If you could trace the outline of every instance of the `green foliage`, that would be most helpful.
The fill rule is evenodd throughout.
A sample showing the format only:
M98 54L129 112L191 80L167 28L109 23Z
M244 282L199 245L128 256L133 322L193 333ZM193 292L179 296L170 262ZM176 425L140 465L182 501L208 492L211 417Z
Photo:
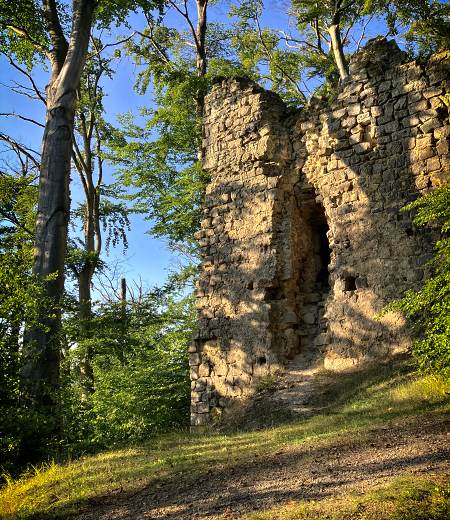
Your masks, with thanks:
M34 226L37 191L32 174L18 174L11 169L8 173L0 173L0 354L0 458L3 469L11 471L15 466L22 462L24 437L31 431L36 432L45 427L45 418L31 413L20 405L19 401L21 358L20 344L24 326L37 324L44 308L49 304L42 298L43 286L31 273L33 254L32 239Z
M123 168L119 167L119 182L130 188L134 188L134 194L127 196L133 203L133 211L144 213L148 219L154 221L151 234L167 237L172 245L182 242L191 242L193 233L198 229L200 214L200 207L206 179L196 159L197 130L195 123L184 117L187 111L177 110L177 101L185 102L185 96L170 98L170 106L165 110L158 111L148 122L145 128L140 127L126 118L122 118L123 132L119 140L110 143L113 155L112 160L115 164L125 164ZM155 139L154 134L155 127L161 132L160 137Z
M160 19L144 31L140 41L128 44L128 50L138 65L145 65L137 77L136 89L143 95L149 94L150 86L154 108L142 109L141 116L147 120L144 125L136 123L131 114L123 115L120 119L122 131L111 134L109 159L118 166L118 184L134 189L133 195L129 197L133 202L133 209L146 214L152 222L152 235L166 237L171 245L192 252L195 248L192 235L199 227L202 200L207 179L198 160L201 143L201 118L199 112L203 96L215 76L239 74L243 71L229 53L226 43L231 34L217 24L209 24L206 36L209 66L206 76L200 78L196 67L196 57L192 47L185 41L190 37L181 30L163 25Z
M427 55L440 50L450 50L450 6L448 2L436 0L395 0L397 1L387 3L388 14L387 18L392 35L397 35L402 27L405 29L405 37L407 42L412 46L417 48L419 54Z
M44 53L49 44L49 40L46 30L43 12L39 2L35 0L19 0L15 1L5 0L0 0L0 52L15 59L20 63L26 64L30 70L37 61L43 61L44 57Z
M72 318L66 321L65 329L69 344L65 357L63 373L65 381L63 393L64 427L64 444L67 451L76 453L145 439L159 432L188 426L188 419L190 386L188 373L187 352L192 332L193 316L192 297L175 298L176 291L179 285L178 280L174 280L162 289L155 289L135 301L111 303L96 306L90 325L90 334L88 338L80 339L76 306ZM95 392L90 396L84 396L79 368L87 350L91 352L95 384Z
M428 372L436 372L450 375L450 227L450 185L445 185L421 197L404 208L405 211L416 211L414 221L417 226L430 226L439 229L441 234L435 245L435 253L429 264L431 274L424 283L421 289L417 291L409 290L401 300L395 301L388 306L387 310L398 310L410 319L412 327L417 336L413 344L412 351L421 370Z
M21 354L19 347L23 323L29 325L37 322L41 300L41 286L29 273L32 256L29 248L19 248L14 251L0 251L0 418L0 458L5 469L10 469L19 455L26 415L19 405L19 381Z
M295 49L290 49L282 46L279 32L261 25L261 17L263 13L263 2L259 0L245 0L237 6L231 6L230 15L237 19L234 25L232 44L237 54L244 75L267 85L267 87L276 92L289 104L296 106L304 104L306 100L306 95L301 86L303 72L302 61L304 56Z
M188 418L190 385L187 367L187 351L185 338L173 332L168 334L152 348L141 352L126 364L106 358L97 360L94 369L96 384L96 389L92 399L92 410L95 417L93 443L109 446L126 441L141 441L159 432L179 428L187 428L189 423Z

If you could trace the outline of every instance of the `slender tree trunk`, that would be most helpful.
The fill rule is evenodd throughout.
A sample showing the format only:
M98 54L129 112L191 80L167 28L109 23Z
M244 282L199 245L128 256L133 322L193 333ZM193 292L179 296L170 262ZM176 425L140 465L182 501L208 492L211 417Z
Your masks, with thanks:
M345 80L349 75L348 65L344 54L343 45L341 37L340 26L340 16L335 15L330 26L328 27L328 31L330 35L333 54L335 61L339 74L341 80Z
M84 250L86 257L83 267L77 274L79 293L79 310L80 338L89 339L91 332L92 309L91 292L92 281L97 265L97 261L101 251L101 235L99 205L100 207L100 190L103 173L102 160L100 156L100 135L96 132L97 141L98 181L96 186L93 181L94 173L92 146L92 133L97 122L94 112L91 110L89 125L87 125L85 113L81 112L80 117L81 124L79 130L82 136L84 145L84 157L82 157L79 148L75 147L75 164L80 176L85 192L84 239ZM94 389L94 375L92 366L93 352L92 348L88 343L79 366L81 375L84 398L87 402ZM93 96L98 94L95 88Z
M208 0L196 0L197 12L197 24L194 37L196 45L196 62L197 76L200 78L205 78L207 71L207 61L206 44L207 14ZM197 90L196 101L196 110L198 118L201 122L200 139L198 150L198 159L201 163L202 157L202 145L204 130L203 119L204 109L205 87L201 84Z
M91 262L87 262L83 267L78 276L79 298L80 337L84 339L90 339L92 314L91 291L91 286L94 267ZM92 365L92 348L88 343L80 364L80 370L81 374L84 400L87 401L90 395L94 390L94 375Z
M119 361L123 364L125 364L125 350L126 346L128 329L127 308L127 287L126 278L122 278L121 281L120 297L121 313L121 319L122 335L120 343L119 352L117 353Z
M78 87L86 56L95 2L91 0L74 0L73 5L73 21L70 42L66 42L61 28L56 0L44 0L44 13L53 47L51 54L52 75L47 91L47 103L46 124L43 139L38 202L38 210L33 271L45 284L45 299L39 324L26 331L24 345L24 363L22 375L22 401L32 409L49 417L55 424L60 362L61 301L64 287L64 270L69 212L69 184L76 91ZM47 424L47 434L54 434L58 427Z
M197 76L201 78L205 77L207 70L207 61L205 41L206 37L207 19L207 12L208 0L196 0L197 12L196 43L196 62ZM204 101L205 93L203 87L198 90L196 102L197 104L197 113L200 118L203 116L204 106Z
M96 254L95 243L96 229L99 229L99 224L95 224L96 212L96 192L92 182L92 162L90 159L90 141L88 145L89 150L85 151L89 158L86 163L89 169L86 173L85 177L87 189L86 198L86 210L84 230L85 240L85 250L87 257L83 266L78 275L79 303L80 337L84 339L90 339L92 314L91 287L93 275L96 267L96 260L93 256ZM80 364L80 369L85 400L88 400L89 396L94 390L94 375L92 365L92 360L93 354L91 345L87 345L83 358Z

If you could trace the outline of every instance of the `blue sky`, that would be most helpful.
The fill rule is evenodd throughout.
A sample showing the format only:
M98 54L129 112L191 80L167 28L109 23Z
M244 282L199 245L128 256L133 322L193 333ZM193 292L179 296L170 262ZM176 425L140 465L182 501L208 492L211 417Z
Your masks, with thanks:
M177 265L177 258L169 250L163 240L153 238L145 232L149 229L150 224L144 220L144 215L131 215L131 231L128 236L129 247L124 256L121 246L117 248L105 259L120 262L120 268L129 280L141 277L146 287L150 287L156 284L161 284L167 276L167 270ZM146 100L133 91L133 80L136 71L134 66L129 59L122 59L116 64L117 69L113 81L105 79L105 90L108 94L105 100L105 107L108 118L113 124L116 120L116 114L131 111L137 111L138 107L146 104ZM45 106L37 101L33 101L11 91L7 86L16 81L25 83L23 76L12 68L4 56L0 56L0 113L18 113L44 123L45 119ZM40 150L42 134L42 129L32 124L27 123L12 117L7 118L3 117L0 120L0 131L13 136L18 140L37 150ZM71 175L71 189L72 207L76 201L82 200L82 191L80 182L75 171ZM37 67L33 72L36 82L40 86L44 86L48 80L48 72ZM112 181L113 169L107 168L106 182Z
M128 236L129 247L125 255L120 247L112 251L107 260L119 262L121 271L129 280L141 278L145 287L163 283L169 271L180 263L175 253L170 252L164 240L152 238L147 232L151 224L144 220L144 215L132 215L131 220L131 231ZM104 102L108 121L115 124L117 114L128 112L138 113L140 106L151 106L151 95L140 96L132 89L137 71L136 66L127 58L123 58L115 65L116 73L112 80L106 79L104 83L104 90L108 94ZM14 70L3 56L0 56L0 113L15 112L44 123L45 113L43 104L30 100L12 92L8 87L13 81L25 82L21 74ZM2 118L0 120L0 131L10 135L39 151L43 129L14 118ZM287 19L288 1L266 1L266 8L262 20L263 24L277 28L287 28ZM210 7L209 20L226 20L229 2L221 1ZM81 185L75 171L72 175L71 192L73 203L82 199ZM32 72L37 84L43 87L47 83L48 72L39 67ZM143 27L143 19L138 15L131 15L130 24L135 27ZM117 36L129 34L127 28L117 28L111 38L113 42ZM177 27L182 22L178 16L173 15L168 20ZM107 168L106 182L112 181L112 168ZM378 26L375 31L382 32Z

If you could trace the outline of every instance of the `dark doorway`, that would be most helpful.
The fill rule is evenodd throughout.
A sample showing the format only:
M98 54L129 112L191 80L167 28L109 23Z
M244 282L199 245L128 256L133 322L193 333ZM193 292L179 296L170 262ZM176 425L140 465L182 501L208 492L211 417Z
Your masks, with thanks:
M299 214L297 241L297 259L298 265L296 270L298 274L296 305L299 318L299 349L301 353L310 352L312 357L320 353L321 343L327 328L326 320L324 316L326 303L330 291L329 274L329 268L331 257L331 253L328 236L329 228L323 206L320 200L312 189L304 189L298 194L297 203Z

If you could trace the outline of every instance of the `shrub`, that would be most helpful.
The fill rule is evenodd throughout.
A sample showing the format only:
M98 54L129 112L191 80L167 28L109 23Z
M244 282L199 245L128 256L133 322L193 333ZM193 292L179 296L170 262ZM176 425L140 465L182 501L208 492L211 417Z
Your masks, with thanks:
M450 230L450 183L421 197L403 208L404 211L415 211L414 223L419 226L426 226L437 228L440 232L440 236L435 245L435 254L429 262L431 273L419 291L408 290L402 299L392 302L386 309L400 311L410 322L416 336L412 346L412 352L420 369L425 372L432 372L450 375Z

